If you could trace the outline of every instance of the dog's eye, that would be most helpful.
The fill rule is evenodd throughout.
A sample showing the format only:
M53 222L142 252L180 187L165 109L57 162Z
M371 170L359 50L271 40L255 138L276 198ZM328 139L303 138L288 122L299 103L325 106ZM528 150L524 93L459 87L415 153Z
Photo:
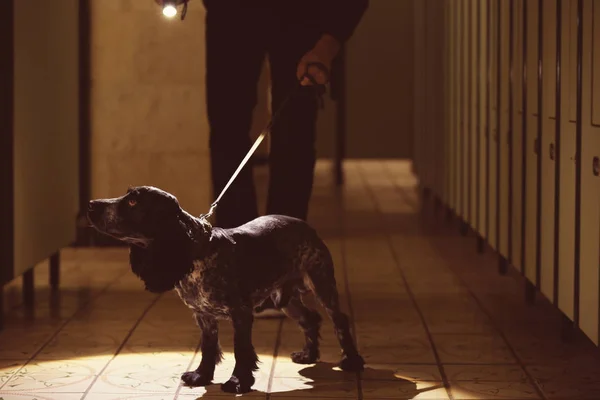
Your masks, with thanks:
M128 202L128 204L130 207L134 207L137 203L138 202L134 199L129 199Z

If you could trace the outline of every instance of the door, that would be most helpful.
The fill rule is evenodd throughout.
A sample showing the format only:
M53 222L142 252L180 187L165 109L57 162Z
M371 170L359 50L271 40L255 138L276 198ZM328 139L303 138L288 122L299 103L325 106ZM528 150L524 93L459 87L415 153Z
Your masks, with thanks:
M537 246L538 182L538 161L537 148L538 134L541 130L539 114L538 98L542 94L537 91L542 87L539 83L541 76L538 63L541 55L539 43L539 31L540 13L539 0L526 0L527 28L526 83L527 88L526 93L526 125L525 168L526 172L525 199L524 211L525 215L524 264L525 276L531 282L537 285Z
M558 217L557 224L558 232L557 236L558 256L558 306L569 319L574 319L574 294L575 226L576 152L576 128L577 58L577 0L562 0L561 9L562 28L561 33L561 47L560 108L560 126L559 139L557 143L558 169L558 186L556 190L558 194Z
M526 0L512 0L511 20L512 38L510 72L511 77L510 96L510 146L510 181L511 187L509 200L511 213L509 239L509 261L520 271L524 271L521 258L522 253L523 221L522 217L524 173L523 152L524 131L523 126L523 60L524 39L523 32L523 8Z
M78 157L79 119L79 60L78 45L79 27L78 0L56 2L38 1L14 1L14 160L14 276L18 276L58 250L73 243L76 235L76 221L79 205L79 161Z
M540 143L541 170L540 235L540 265L541 291L550 301L554 301L555 290L554 263L555 193L555 166L556 154L555 143L556 121L556 102L557 42L556 38L557 34L556 12L557 0L544 0L543 13L543 55L542 59L543 83L543 102L541 106L542 114L542 131Z
M488 185L487 198L488 208L487 219L488 241L490 245L494 250L498 250L498 236L497 232L498 222L498 200L497 196L498 190L498 114L498 61L499 57L498 50L498 15L500 0L491 0L489 3L488 14L488 44L489 52L488 57L489 89L487 94L488 98L489 111L488 126L489 131L488 150Z
M509 161L510 133L509 117L510 71L510 9L511 1L499 1L499 13L498 17L500 41L499 42L499 58L498 62L499 74L499 86L498 107L499 111L498 132L498 180L497 184L498 192L498 216L499 220L498 233L498 252L504 257L508 259L510 222L509 197L510 199L510 166Z
M592 0L584 0L583 9L583 48L582 71L582 99L581 156L580 171L581 175L580 232L580 280L579 303L580 315L579 326L586 335L597 345L599 344L599 299L600 219L600 191L598 159L600 155L600 2Z
M488 1L477 1L478 9L478 30L477 34L478 42L477 72L478 90L478 104L477 108L478 118L478 133L479 140L478 155L479 159L478 170L478 225L477 230L482 237L487 239L487 205L488 161L489 156L488 151L488 92L489 88L487 72L487 66L489 53L488 32Z

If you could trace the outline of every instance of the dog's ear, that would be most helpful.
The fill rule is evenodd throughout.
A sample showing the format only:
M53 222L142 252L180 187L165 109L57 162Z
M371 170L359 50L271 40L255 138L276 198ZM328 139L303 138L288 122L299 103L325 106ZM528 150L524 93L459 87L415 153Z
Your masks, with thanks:
M130 250L130 262L132 270L145 284L147 290L154 293L160 293L172 290L179 281L184 278L186 274L190 273L193 267L193 247L194 243L184 223L178 219L168 218L166 224L162 226L162 232L158 232L151 244L146 248L141 248L133 245Z

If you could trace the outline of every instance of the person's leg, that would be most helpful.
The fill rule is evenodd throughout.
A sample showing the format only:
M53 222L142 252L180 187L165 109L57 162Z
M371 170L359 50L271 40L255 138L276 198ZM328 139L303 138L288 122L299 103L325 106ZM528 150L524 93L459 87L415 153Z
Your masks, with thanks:
M269 187L267 203L267 214L282 214L306 220L308 212L308 205L312 190L315 156L317 104L314 88L303 88L287 102L271 132L271 144L269 158ZM310 50L318 38L318 33L311 26L315 26L302 17L297 15L281 15L270 25L268 54L270 63L272 88L272 113L276 112L287 97L298 84L296 75L297 65L301 57ZM286 315L280 310L276 310L273 303L268 299L261 307L261 312L254 314L258 317L282 317Z
M210 128L210 145L211 169L214 197L219 195L251 147L250 132L253 110L256 104L257 84L266 52L265 36L260 19L263 15L254 8L241 2L228 2L226 7L214 2L207 2L206 29L206 94L208 121ZM235 227L258 217L257 203L251 165L247 164L225 194L216 210L216 225L225 228Z
M267 214L282 214L306 220L309 202L312 190L316 151L315 147L316 135L317 101L314 87L304 87L298 91L285 105L273 127L270 154L270 178L267 208ZM271 67L272 85L272 109L275 113L298 84L296 73L299 60L316 42L319 36L313 24L302 18L282 18L269 34L269 44L268 53Z

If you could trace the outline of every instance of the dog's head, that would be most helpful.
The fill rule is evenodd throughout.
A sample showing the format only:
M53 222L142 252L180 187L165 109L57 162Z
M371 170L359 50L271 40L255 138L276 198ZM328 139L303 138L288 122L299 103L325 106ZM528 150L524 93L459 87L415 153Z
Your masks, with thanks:
M183 213L175 196L157 188L149 186L131 187L122 197L93 200L89 202L87 215L90 223L96 230L125 242L143 247L147 247L152 242L162 236L172 234L173 230L180 224Z
M130 244L130 262L132 270L145 284L147 290L158 293L170 290L193 268L193 257L200 256L194 252L197 245L201 251L209 240L210 232L210 224L196 220L183 210L174 196L160 189L149 186L131 187L122 197L94 200L90 202L88 208L88 218L91 225L100 232Z

